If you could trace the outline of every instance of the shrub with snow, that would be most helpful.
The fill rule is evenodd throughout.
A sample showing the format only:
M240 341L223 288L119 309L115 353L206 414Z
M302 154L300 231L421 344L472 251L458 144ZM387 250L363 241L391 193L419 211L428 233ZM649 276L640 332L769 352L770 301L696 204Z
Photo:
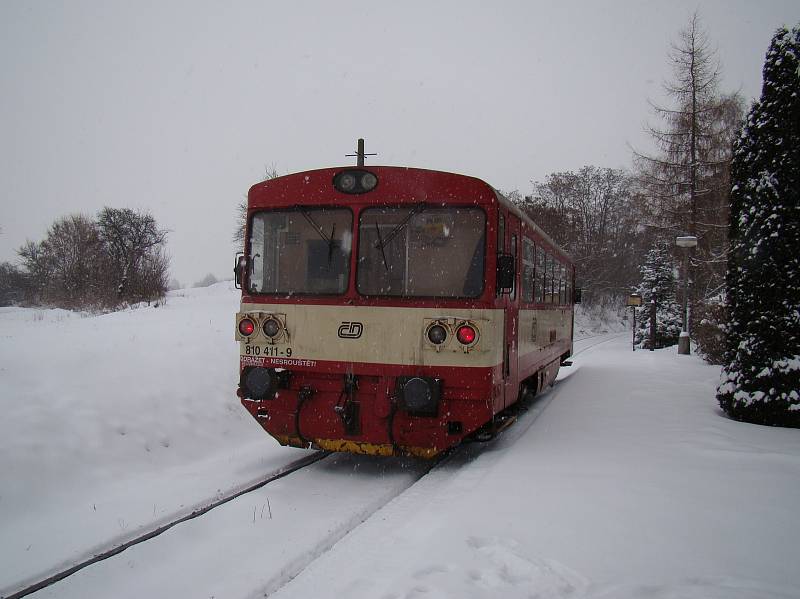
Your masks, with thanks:
M731 252L727 274L730 316L725 364L717 394L720 405L732 418L763 424L800 427L800 96L800 26L791 30L781 29L776 32L766 56L761 100L754 104L736 145L732 171L731 218L730 230Z
M697 352L710 364L720 365L724 363L728 317L727 304L724 298L712 298L693 302L692 307L692 339L697 343Z
M193 285L194 288L199 288L208 287L215 284L219 282L219 281L215 275L209 272L207 275Z

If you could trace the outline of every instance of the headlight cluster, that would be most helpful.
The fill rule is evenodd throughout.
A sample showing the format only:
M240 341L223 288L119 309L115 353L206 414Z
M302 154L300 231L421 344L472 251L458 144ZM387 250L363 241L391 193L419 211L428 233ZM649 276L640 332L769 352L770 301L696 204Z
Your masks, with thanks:
M289 336L288 335L285 322L285 315L281 314L257 314L250 313L237 315L237 341L248 340L263 335L269 343L275 343Z
M371 191L377 186L378 182L377 176L367 170L354 169L338 172L334 177L333 184L338 191L349 194L362 194Z
M437 351L449 344L450 339L454 337L464 350L468 350L475 347L479 339L479 330L476 324L470 321L449 319L453 321L448 323L448 319L439 319L431 322L427 325L425 332L425 337L428 343L434 346Z

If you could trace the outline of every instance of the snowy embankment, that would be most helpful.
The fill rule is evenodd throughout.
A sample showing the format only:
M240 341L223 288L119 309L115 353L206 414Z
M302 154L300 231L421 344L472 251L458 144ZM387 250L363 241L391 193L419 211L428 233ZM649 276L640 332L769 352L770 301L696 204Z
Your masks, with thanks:
M616 311L608 309L590 307L584 304L575 305L574 330L574 339L577 341L589 337L613 333L617 333L629 329L629 324L627 318L631 312L627 311L622 315Z
M241 407L235 395L238 351L233 336L234 313L238 310L238 293L229 282L210 287L172 292L166 304L91 317L61 310L0 308L0 526L0 596L22 582L90 556L99 545L133 537L138 530L190 509L195 502L259 477L304 454L299 450L283 448L272 442Z

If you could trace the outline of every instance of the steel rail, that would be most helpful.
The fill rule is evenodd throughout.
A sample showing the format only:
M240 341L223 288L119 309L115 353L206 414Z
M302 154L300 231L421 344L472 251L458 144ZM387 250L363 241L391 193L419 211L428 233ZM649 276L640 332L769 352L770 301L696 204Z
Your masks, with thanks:
M621 337L621 336L631 334L627 331L620 332L594 335L582 338L578 341L581 341L598 337L604 337L608 336L608 338L597 342L582 348L578 351L574 353L572 357L576 356L588 350L608 342L612 341Z
M261 488L270 483L280 479L309 466L329 456L331 452L319 451L292 462L252 484L217 498L185 515L158 526L129 540L102 551L89 558L26 586L8 595L0 596L0 599L19 599L52 585L92 565L110 558L134 546L154 538L180 524L203 515L212 510L241 496Z

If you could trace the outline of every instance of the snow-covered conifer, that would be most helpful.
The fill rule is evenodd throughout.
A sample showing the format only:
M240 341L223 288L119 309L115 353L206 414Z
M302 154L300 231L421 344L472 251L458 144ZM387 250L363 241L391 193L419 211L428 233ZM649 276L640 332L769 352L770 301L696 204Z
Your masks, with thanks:
M648 253L644 263L640 268L642 279L637 291L642 297L642 307L637 310L637 319L638 327L635 334L635 343L649 349L650 331L651 300L655 299L657 311L656 316L656 331L655 348L661 348L677 344L681 328L681 311L676 299L676 284L674 264L668 244L658 241Z
M717 394L721 407L735 419L771 425L800 426L800 26L791 30L781 29L776 32L766 56L761 99L753 105L736 145L732 169L731 219L730 228L731 251L727 277L731 320L729 326L725 364Z

